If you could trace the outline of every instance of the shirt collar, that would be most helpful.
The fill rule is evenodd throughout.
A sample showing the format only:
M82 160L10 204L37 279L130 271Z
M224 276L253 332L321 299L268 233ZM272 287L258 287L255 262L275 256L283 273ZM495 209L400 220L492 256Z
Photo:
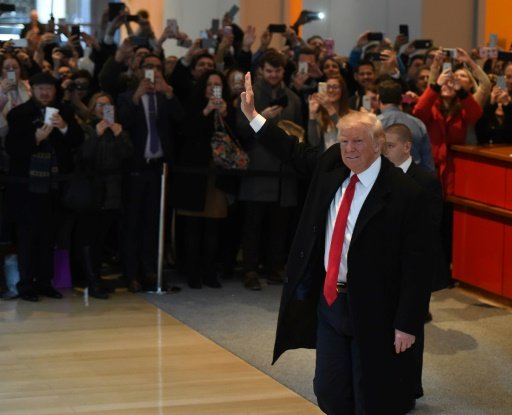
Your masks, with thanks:
M368 187L373 185L376 180L381 168L381 157L379 156L366 170L358 174L357 174L359 181L364 187ZM350 178L353 174L351 171Z
M407 172L412 163L412 157L409 156L407 160L405 160L401 165L397 166L402 169L404 172L405 173Z

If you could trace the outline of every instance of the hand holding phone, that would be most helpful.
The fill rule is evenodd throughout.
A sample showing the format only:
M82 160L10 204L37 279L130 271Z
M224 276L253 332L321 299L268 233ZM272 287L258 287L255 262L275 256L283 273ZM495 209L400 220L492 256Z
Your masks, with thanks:
M178 36L179 30L178 26L177 21L176 19L168 19L167 22L167 27L169 27L170 33L171 38L175 38Z
M370 112L372 109L372 100L370 96L364 95L362 98L362 105L366 110Z
M309 70L309 66L308 62L307 62L302 61L298 62L298 73L303 74L307 74Z
M50 125L54 124L52 123L52 119L53 115L59 113L59 111L57 108L51 107L46 107L45 112L44 124Z
M318 85L318 93L325 94L327 91L327 83L325 82L319 82Z

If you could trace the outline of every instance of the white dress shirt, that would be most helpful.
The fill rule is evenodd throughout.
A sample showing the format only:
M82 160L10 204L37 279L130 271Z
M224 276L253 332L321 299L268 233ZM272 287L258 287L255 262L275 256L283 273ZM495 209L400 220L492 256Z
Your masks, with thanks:
M378 176L381 166L381 159L379 156L366 170L357 175L359 180L356 184L354 196L349 211L344 238L340 265L338 277L338 281L343 282L347 282L347 257L354 228L359 214L362 207ZM327 218L325 243L324 264L325 269L327 270L331 240L338 211L341 205L341 202L353 174L352 172L344 181L336 193L334 198L330 205Z
M400 165L398 167L402 169L404 173L408 173L407 172L409 168L412 163L412 158L411 156Z

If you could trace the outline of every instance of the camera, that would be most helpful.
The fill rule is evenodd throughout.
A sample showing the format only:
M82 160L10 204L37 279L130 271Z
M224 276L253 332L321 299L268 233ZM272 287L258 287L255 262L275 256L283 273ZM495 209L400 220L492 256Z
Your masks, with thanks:
M456 58L457 56L457 50L454 48L443 48L443 52L447 57L452 58Z

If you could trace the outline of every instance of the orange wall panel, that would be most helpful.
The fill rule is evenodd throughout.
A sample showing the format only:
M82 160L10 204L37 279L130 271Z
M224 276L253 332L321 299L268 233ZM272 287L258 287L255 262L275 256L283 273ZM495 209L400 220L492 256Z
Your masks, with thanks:
M485 6L485 20L484 43L487 44L490 33L498 33L498 46L508 51L512 41L512 27L511 23L512 7L512 2L509 0L487 0Z

